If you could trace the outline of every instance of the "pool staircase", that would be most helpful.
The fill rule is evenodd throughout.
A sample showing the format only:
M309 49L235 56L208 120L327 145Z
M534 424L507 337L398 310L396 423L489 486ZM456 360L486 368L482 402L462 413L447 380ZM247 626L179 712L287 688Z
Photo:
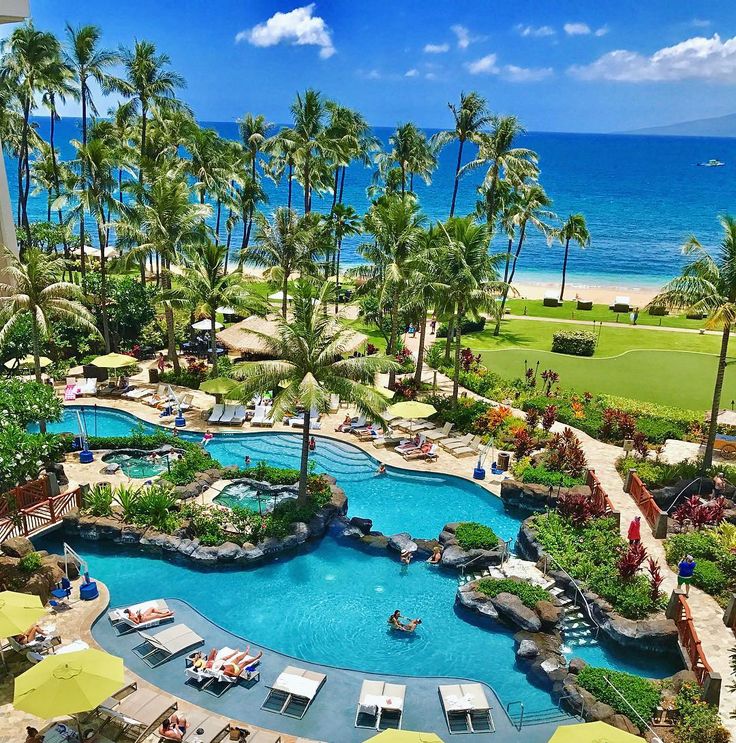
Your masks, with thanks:
M564 593L563 589L553 584L553 586L547 589L557 600L563 611L561 626L561 630L564 644L563 649L567 652L572 652L575 647L597 645L598 641L597 637L598 629L585 615L578 605Z

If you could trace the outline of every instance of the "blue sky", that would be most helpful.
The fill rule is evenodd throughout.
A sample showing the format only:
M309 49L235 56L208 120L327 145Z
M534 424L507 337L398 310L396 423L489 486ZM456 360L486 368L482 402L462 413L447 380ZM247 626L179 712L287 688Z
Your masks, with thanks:
M36 26L62 34L65 22L99 24L106 44L113 48L145 37L155 42L189 83L182 95L202 121L234 120L247 111L262 113L275 122L288 121L288 106L297 91L310 86L364 113L372 124L391 126L410 119L429 128L449 125L447 102L457 100L460 90L479 90L495 111L517 114L529 130L608 132L736 112L736 6L732 0L622 0L603 2L560 0L520 0L505 4L491 0L464 2L449 0L319 0L311 5L296 0L30 0ZM77 113L74 104L66 112Z

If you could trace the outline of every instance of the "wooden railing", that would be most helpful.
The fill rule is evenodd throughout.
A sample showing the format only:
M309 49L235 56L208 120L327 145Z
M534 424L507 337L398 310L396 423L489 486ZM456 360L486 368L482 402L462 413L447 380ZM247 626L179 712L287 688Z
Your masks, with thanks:
M667 514L658 505L651 494L638 476L635 471L631 470L628 475L627 480L627 491L637 503L639 509L658 538L664 538L666 535L666 527L664 535L657 533L662 523L666 523Z
M20 509L29 507L49 497L49 488L48 479L45 477L17 486L0 498L0 518L12 514Z
M10 511L0 518L0 542L12 537L21 536L29 536L46 527L61 520L64 514L76 508L80 508L82 499L81 491L79 487L58 495L39 499L25 507Z
M591 491L591 496L596 506L597 511L605 514L609 514L613 513L615 509L611 501L606 492L603 488L594 470L588 468L587 472L586 483Z
M691 668L697 679L699 684L703 685L707 674L711 673L712 669L702 649L701 642L698 637L687 600L684 595L679 595L674 619L677 626L681 645L688 656Z

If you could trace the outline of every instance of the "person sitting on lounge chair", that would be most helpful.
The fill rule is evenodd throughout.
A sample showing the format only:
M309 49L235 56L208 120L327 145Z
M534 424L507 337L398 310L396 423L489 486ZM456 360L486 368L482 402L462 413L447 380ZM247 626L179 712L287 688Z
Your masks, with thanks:
M334 429L338 432L344 432L349 431L352 426L353 420L351 416L347 414L343 422Z
M38 625L33 625L24 633L14 636L14 639L21 645L28 645L37 642L41 642L47 639L46 636Z
M171 617L173 616L173 612L155 607L151 607L142 611L132 611L126 608L124 612L133 623L138 624L146 623L155 619L161 619Z
M164 720L161 725L158 732L160 737L169 740L182 741L187 730L187 723L186 718L182 715L178 715L174 713L169 718Z

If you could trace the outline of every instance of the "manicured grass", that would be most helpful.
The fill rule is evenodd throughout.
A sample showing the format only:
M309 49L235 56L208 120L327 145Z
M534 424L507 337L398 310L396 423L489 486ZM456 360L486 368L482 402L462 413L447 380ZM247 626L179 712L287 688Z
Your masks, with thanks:
M357 332L362 333L368 337L368 342L377 347L381 352L385 352L386 348L386 341L375 325L366 323L362 319L358 318L353 320L346 320L344 324L349 328Z
M525 315L570 320L575 320L618 323L624 325L630 325L630 314L623 313L615 314L605 304L593 305L592 309L588 311L577 310L575 300L565 301L562 307L545 307L542 300L510 299L506 304L513 316L521 316ZM659 317L650 315L644 310L640 310L637 321L637 325L646 325L668 327L697 329L704 326L705 321L687 319L684 314Z

